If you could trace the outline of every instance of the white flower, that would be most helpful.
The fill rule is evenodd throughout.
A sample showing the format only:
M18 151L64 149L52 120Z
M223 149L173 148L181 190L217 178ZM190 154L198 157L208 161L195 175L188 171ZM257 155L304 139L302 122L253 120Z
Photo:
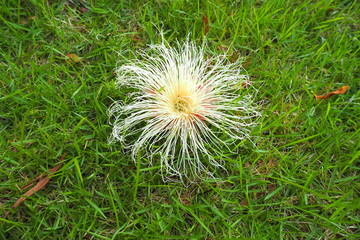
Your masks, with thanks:
M239 96L241 84L247 81L247 76L239 74L242 69L241 62L229 63L224 55L207 59L204 52L204 47L196 47L194 43L187 41L183 44L177 44L176 48L168 47L163 43L159 45L151 45L148 50L140 52L141 60L133 60L117 69L117 86L127 86L137 91L129 95L134 99L131 103L116 102L109 108L109 116L114 118L111 141L120 141L132 149L132 157L136 162L138 153L150 160L159 159L162 168L167 174L176 175L180 177L193 175L200 176L204 173L212 176L208 168L210 164L217 167L222 166L222 161L218 154L226 149L230 151L228 145L238 139L242 139L248 136L252 123L250 119L260 115L252 105L251 97L247 96ZM225 135L227 139L223 140Z

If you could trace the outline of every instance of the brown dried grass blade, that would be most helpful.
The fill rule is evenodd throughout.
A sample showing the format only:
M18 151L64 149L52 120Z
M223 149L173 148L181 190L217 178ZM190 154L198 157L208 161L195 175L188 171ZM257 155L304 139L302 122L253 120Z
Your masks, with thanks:
M27 188L32 185L35 181L39 180L39 182L33 187L24 194L23 193L23 197L20 197L12 206L13 210L15 208L29 197L46 186L46 185L50 180L51 176L61 167L62 163L59 163L53 168L49 170L50 174L46 175L47 174L42 174L37 177L28 184L23 187L22 190ZM8 216L10 212L8 211L3 215L6 217Z
M72 63L78 63L82 61L82 57L81 59L78 55L74 54L67 54L66 56L68 61Z
M321 96L315 95L314 96L316 100L321 99L326 100L330 98L331 96L341 94L345 94L346 92L349 88L349 86L344 86L342 87L341 87L335 91L327 93Z
M206 34L208 33L210 29L209 24L209 19L204 15L203 14L202 18L204 33L204 35L208 35Z

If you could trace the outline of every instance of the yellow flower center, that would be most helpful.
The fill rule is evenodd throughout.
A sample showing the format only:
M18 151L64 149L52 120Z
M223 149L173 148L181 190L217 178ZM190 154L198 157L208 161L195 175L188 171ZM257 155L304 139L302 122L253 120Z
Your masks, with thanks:
M187 113L192 109L191 106L192 101L187 97L186 96L184 97L178 96L174 103L174 110L180 113Z

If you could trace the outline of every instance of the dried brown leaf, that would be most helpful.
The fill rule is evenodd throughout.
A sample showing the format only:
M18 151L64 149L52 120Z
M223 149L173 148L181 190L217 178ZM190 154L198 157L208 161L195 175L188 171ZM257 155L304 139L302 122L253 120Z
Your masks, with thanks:
M242 207L248 206L249 204L247 200L246 199L242 199L244 200L241 200L240 205Z
M89 12L89 9L85 7L82 7L80 10L81 13L84 13Z
M209 19L204 15L203 14L202 19L204 32L204 36L205 34L206 36L209 31Z
M246 88L252 85L251 81L249 80L245 80L245 81L241 83L242 88Z
M67 54L66 56L69 61L72 62L77 63L82 61L82 60L78 55L74 54Z
M342 87L341 87L335 91L327 93L321 96L315 95L314 96L316 100L321 99L327 100L328 99L334 95L343 94L347 93L346 92L349 88L349 86L344 86Z
M49 170L50 174L42 174L37 177L22 188L22 190L23 190L33 185L34 182L39 180L39 182L33 187L24 194L23 193L23 197L20 197L12 206L13 210L15 208L29 197L46 186L46 185L50 180L51 176L61 167L62 163L59 163L53 168ZM4 213L6 218L8 216L10 212L9 211Z

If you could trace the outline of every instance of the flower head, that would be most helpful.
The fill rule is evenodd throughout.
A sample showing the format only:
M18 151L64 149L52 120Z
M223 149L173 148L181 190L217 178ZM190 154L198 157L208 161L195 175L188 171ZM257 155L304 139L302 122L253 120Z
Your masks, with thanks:
M127 143L131 150L133 159L136 160L139 152L151 161L156 158L160 159L161 169L168 173L180 176L199 175L203 173L212 174L208 169L208 163L215 166L221 166L222 161L214 158L229 142L222 139L225 134L231 142L248 136L252 124L251 119L259 114L252 105L251 97L247 96L240 96L238 91L242 83L247 80L247 76L239 73L242 69L240 61L233 63L228 62L225 55L206 59L203 47L198 47L193 43L187 41L174 47L167 47L165 42L159 45L151 45L148 50L140 53L142 60L133 60L117 69L118 78L116 84L120 86L128 86L136 90L131 96L133 101L129 103L116 102L109 108L109 115L114 118L112 135L111 140Z

